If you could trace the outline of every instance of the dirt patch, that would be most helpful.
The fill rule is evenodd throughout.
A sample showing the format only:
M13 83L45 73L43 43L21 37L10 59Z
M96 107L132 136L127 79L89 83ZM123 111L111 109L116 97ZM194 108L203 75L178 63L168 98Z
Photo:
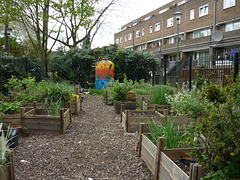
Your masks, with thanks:
M106 106L102 101L102 97L98 96L89 96L89 98L84 98L83 105L83 112L77 116L73 116L73 122L67 130L65 134L61 135L36 135L30 134L30 137L19 137L19 145L14 151L14 159L16 179L23 180L28 179L43 179L48 180L59 179L63 180L72 179L117 179L129 179L133 180L140 179L148 180L153 179L152 175L143 161L137 157L136 147L138 138L134 136L125 135L120 123L120 115L115 114L113 106Z

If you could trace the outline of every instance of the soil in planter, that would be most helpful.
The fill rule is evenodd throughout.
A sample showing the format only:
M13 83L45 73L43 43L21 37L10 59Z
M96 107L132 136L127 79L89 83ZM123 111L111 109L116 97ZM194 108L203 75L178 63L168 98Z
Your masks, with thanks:
M179 167L189 176L190 165L187 165L180 160L174 160L176 161L172 161ZM209 172L209 170L205 168L202 168L201 173L201 177L202 177L206 176Z
M130 116L135 117L161 117L159 115L155 113L151 113L137 112L130 112Z

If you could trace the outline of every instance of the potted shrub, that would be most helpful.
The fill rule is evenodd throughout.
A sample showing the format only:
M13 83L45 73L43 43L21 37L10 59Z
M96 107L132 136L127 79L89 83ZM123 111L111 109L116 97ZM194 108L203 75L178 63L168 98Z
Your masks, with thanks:
M133 82L130 80L129 82L125 77L122 84L120 84L118 80L114 83L114 87L110 92L110 94L111 96L114 101L114 108L116 113L119 114L120 114L121 108L121 104L123 104L125 105L125 109L132 109L132 110L136 109L138 103L130 101L127 96L128 96L128 92L132 89L133 89Z

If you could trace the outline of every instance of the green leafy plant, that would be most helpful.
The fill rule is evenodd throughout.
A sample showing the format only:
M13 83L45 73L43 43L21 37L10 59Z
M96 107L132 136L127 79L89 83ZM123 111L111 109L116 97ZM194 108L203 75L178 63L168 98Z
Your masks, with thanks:
M114 87L109 91L109 93L112 99L118 101L127 101L127 95L130 90L133 89L133 81L131 80L128 81L126 77L125 75L125 77L122 84L120 84L118 80L114 83Z
M16 101L12 103L7 103L5 102L0 104L0 112L3 112L5 114L15 114L19 112L20 111L20 107L21 103L18 101Z

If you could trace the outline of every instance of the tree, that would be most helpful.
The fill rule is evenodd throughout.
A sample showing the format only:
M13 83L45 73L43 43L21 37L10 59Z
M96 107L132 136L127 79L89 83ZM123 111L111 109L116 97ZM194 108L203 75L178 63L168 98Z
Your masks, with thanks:
M82 1L76 0L57 0L53 2L53 6L55 16L53 17L54 21L58 22L58 26L64 28L64 30L60 29L56 31L57 35L58 37L60 31L61 35L64 33L64 39L57 38L51 35L49 37L54 40L70 48L76 47L80 44L88 42L89 45L91 33L93 33L93 37L98 30L101 25L101 20L104 14L111 6L117 2L117 0L111 0L107 4L103 9L97 10L97 5L104 1L98 0L80 0ZM93 32L94 30L95 28L95 32Z

